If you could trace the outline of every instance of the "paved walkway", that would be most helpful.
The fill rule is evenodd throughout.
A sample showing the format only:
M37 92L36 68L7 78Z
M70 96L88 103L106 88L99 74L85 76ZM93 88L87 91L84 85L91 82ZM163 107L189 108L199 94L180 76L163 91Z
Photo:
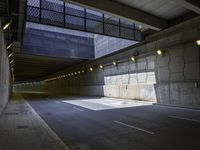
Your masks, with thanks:
M7 106L7 107L0 117L0 150L69 150L61 140L48 126L32 108L26 101L22 100L17 100L13 101L10 101Z

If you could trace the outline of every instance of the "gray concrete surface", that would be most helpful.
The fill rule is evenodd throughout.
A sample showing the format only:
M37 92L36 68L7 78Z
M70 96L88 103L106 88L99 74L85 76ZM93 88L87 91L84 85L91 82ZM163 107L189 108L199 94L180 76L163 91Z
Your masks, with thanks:
M4 33L3 32L1 27L0 30L0 115L6 105L8 101L10 93L10 70L9 61L7 55L6 45L4 37ZM0 19L0 27L2 23L1 21L1 17Z
M46 98L42 96L34 96L25 94L24 97L35 110L45 121L70 148L72 150L80 149L83 150L162 150L178 150L199 149L200 147L199 141L200 135L200 110L178 108L142 104L128 107L120 108L111 108L104 104L105 101L110 101L111 99L103 99L101 106L100 104L102 99L91 97L71 97L59 99ZM92 107L95 108L100 107L106 109L87 109ZM112 99L111 101L119 102L119 100ZM112 103L113 106L117 104Z
M10 101L0 117L0 149L3 150L69 150L68 148L62 141L52 130L39 116L31 107L29 104L20 97L18 98L20 99Z

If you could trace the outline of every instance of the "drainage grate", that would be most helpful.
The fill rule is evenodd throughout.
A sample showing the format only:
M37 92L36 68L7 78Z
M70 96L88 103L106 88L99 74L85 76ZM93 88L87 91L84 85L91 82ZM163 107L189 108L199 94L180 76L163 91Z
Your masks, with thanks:
M25 125L23 126L17 126L17 129L27 129L29 127Z

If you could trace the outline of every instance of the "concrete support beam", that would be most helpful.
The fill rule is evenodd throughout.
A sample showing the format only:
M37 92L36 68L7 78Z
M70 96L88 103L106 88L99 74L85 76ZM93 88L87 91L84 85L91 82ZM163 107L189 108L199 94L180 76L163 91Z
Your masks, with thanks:
M65 0L63 1L70 2L77 4L82 5L85 7L92 8L104 13L111 14L120 18L127 19L125 20L133 21L144 26L145 27L153 29L158 31L163 29L167 27L168 24L166 20L160 18L155 16L139 10L128 6L114 1L108 0L69 0Z
M171 0L177 3L175 4L181 5L187 9L191 10L192 11L198 13L196 14L200 14L200 1L198 0Z

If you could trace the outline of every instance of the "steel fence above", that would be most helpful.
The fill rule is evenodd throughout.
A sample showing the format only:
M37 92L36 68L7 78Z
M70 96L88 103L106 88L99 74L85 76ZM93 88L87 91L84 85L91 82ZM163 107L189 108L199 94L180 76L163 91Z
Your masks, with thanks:
M142 41L142 34L139 27L136 24L105 14L89 9L84 8L67 2L65 2L58 0L27 0L26 11L26 20L29 21L38 23L45 24L62 27L70 29L78 30L83 31L99 34L116 37L126 39L138 41Z

